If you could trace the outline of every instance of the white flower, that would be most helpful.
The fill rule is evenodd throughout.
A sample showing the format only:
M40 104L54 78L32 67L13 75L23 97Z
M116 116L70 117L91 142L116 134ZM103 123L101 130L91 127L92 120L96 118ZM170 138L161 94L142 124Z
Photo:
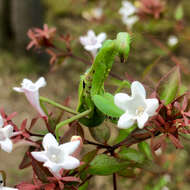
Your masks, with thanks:
M168 40L168 44L171 48L172 47L178 44L178 38L175 36L173 35L169 37Z
M123 1L122 3L122 7L119 9L119 13L124 16L130 16L135 13L136 13L137 9L131 2L127 1Z
M42 144L45 151L37 152L33 152L31 153L34 158L39 161L45 163L43 164L46 168L47 166L51 172L58 176L60 176L60 174L59 173L61 169L64 169L69 170L77 168L80 164L80 161L71 155L75 152L80 145L80 140L77 140L63 144L59 145L54 136L50 133L46 134L43 140Z
M119 128L123 128L125 129L131 127L137 119L137 122L138 126L141 130L143 128L149 117L155 115L157 109L159 105L158 101L156 98L150 99L146 99L146 92L143 86L140 82L136 81L131 84L131 91L132 95L130 96L126 94L122 93L119 93L115 95L114 100L115 104L121 109L126 112L119 118L118 125Z
M4 124L2 116L0 114L0 147L5 151L9 153L12 151L13 145L12 141L9 139L14 135L13 132L13 126L9 125L7 125L3 127Z
M46 82L44 78L45 77L40 77L34 84L31 80L27 79L24 79L22 83L21 84L21 88L15 87L13 89L18 92L23 92L30 103L37 111L40 115L41 117L46 116L40 105L39 96L39 88L46 86Z
M122 19L123 23L127 25L127 27L131 29L135 23L139 20L138 16L133 16L127 17L123 16Z
M122 19L123 23L127 25L127 27L132 28L133 25L139 20L138 16L134 15L137 11L137 9L131 2L127 1L123 1L122 3L122 7L119 9L119 13L122 15Z
M87 33L87 35L85 36L80 37L80 42L84 47L86 50L91 52L93 56L94 57L95 57L98 50L98 49L102 47L102 44L105 39L106 39L106 34L104 33L100 33L97 37L95 34L93 30L89 30Z

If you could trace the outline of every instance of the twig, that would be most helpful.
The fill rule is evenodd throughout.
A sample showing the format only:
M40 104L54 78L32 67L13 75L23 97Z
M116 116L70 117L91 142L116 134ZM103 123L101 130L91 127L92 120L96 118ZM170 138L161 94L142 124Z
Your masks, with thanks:
M116 173L114 173L113 176L113 190L117 190L117 182Z

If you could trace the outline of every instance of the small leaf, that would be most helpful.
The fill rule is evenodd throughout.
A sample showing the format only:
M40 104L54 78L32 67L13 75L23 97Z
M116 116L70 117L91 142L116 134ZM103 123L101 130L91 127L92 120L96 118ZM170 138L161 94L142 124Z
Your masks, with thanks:
M102 176L106 175L110 175L118 171L122 168L122 165L113 157L103 154L99 155L98 154L90 164L90 166L87 171L89 171L87 172L93 175L102 175Z
M80 172L85 169L92 160L93 160L97 153L97 150L96 149L92 151L87 153L87 154L84 155L81 161L85 163L83 164L79 167L79 172Z
M179 69L180 68L176 67L175 68L171 70L168 74L161 79L159 85L157 89L157 91L161 100L164 100L165 105L167 105L173 101L176 97L178 95L180 83L180 76Z
M99 126L94 128L89 128L89 130L91 134L91 135L96 141L101 143L105 143L109 140L110 136L110 128L104 124L104 125Z
M88 181L86 182L77 189L79 190L87 190L89 183Z
M120 176L121 176L129 178L134 178L136 176L134 168L126 168L128 169L123 169L116 173L119 175Z
M149 145L147 142L143 141L144 142L140 142L138 145L139 150L149 159L152 160L153 159L150 146Z
M128 160L133 161L138 163L142 163L145 159L144 155L140 152L137 151L137 150L130 148L122 147L121 151L118 153L119 158L123 159L124 160Z
M32 167L36 175L41 181L45 183L48 182L48 177L52 177L52 175L48 169L49 168L44 167L43 164L43 163L37 161L33 158L31 154L29 154L31 158L32 162Z
M93 101L97 108L102 112L108 116L113 117L120 117L124 112L120 109L114 104L114 96L110 95L112 94L106 93L102 96L101 95L97 95L93 96Z
M119 143L127 138L130 133L138 126L135 125L127 129L119 129L119 133L115 141L116 144Z
M175 10L175 15L174 15L176 20L179 21L183 19L184 13L183 7L180 3L177 7L176 12Z

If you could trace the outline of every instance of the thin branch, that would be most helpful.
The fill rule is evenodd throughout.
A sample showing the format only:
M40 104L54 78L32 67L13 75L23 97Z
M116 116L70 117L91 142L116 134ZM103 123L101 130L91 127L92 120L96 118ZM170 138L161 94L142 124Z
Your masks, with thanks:
M117 190L117 182L116 173L114 173L113 176L113 190Z

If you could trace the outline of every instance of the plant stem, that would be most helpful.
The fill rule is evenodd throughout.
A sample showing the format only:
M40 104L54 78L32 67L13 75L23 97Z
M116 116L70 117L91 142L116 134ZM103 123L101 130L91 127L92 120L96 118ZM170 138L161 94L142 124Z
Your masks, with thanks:
M43 110L48 117L48 112L41 99L40 101L40 105Z
M113 176L113 190L117 190L117 184L116 173L114 173Z
M70 108L69 108L58 103L53 101L54 100L51 100L45 97L40 96L40 101L45 102L54 106L69 113L76 115L79 113L75 111Z
M84 140L84 143L97 146L97 147L102 148L108 149L112 147L108 145L99 144L99 143L92 142L88 140Z
M63 121L56 125L56 130L55 131L57 140L59 140L59 129L65 125L69 124L70 123L83 117L87 115L91 112L91 109L85 111L81 113L79 113L79 114L72 117L68 119Z

